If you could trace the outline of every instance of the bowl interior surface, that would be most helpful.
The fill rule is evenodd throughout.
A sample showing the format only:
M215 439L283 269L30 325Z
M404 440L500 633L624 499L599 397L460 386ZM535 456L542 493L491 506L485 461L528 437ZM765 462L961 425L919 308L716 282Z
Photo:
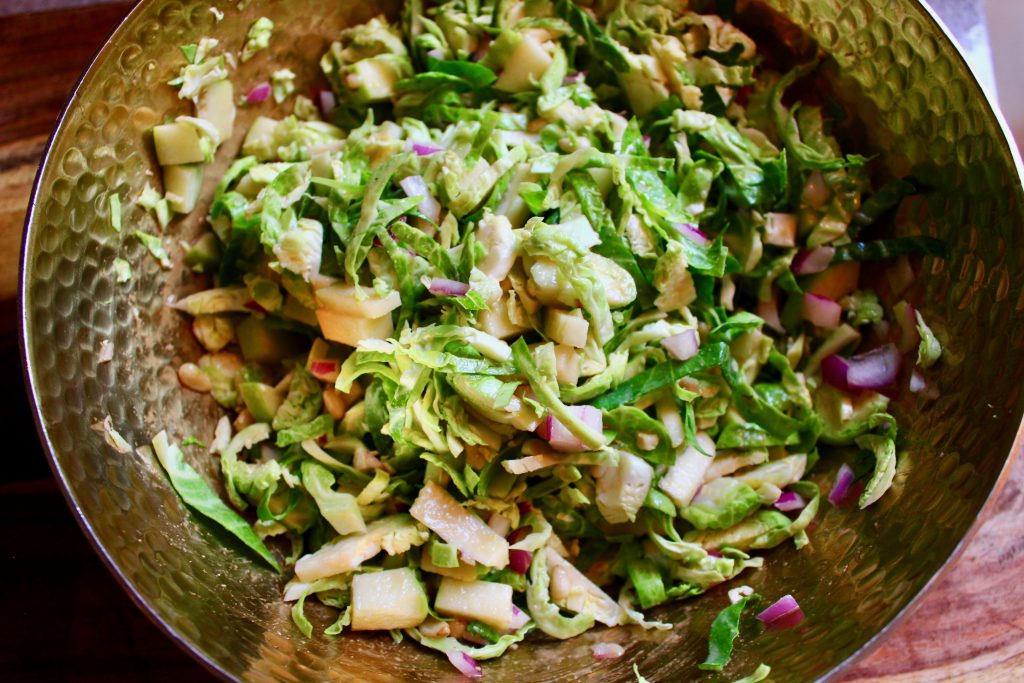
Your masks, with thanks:
M270 49L238 68L232 79L241 93L284 65L295 70L300 93L317 83L317 58L341 28L395 7L391 3L255 0L239 11L237 2L216 1L225 17L218 21L208 0L143 0L99 54L70 103L45 159L30 210L22 273L24 340L27 373L43 437L72 506L101 554L134 596L179 642L228 678L251 680L461 680L443 657L384 636L301 637L280 598L282 580L186 511L154 459L112 451L89 426L107 416L132 445L143 445L161 428L178 440L191 433L208 442L219 412L211 398L181 391L174 368L201 353L183 318L163 305L167 297L198 288L176 258L174 270L162 271L129 232L158 232L154 220L137 206L127 209L121 234L109 227L109 194L134 199L158 169L146 131L169 114L189 111L166 84L183 62L178 46L210 35L237 52L253 19L268 15L277 25ZM769 0L766 5L789 20L769 29L756 12L752 21L796 44L809 37L828 55L823 68L837 97L855 110L865 151L881 152L881 172L897 177L911 173L933 190L903 209L895 230L941 237L951 248L950 260L925 259L911 297L922 304L946 343L946 358L934 375L942 395L933 401L902 400L896 408L906 440L893 489L867 513L823 505L809 547L797 552L789 544L767 554L766 568L738 578L769 598L794 593L808 616L802 627L741 642L723 680L749 674L761 661L772 665L774 681L805 681L826 676L888 624L928 582L963 539L1000 476L1024 410L1024 315L1024 205L1018 164L998 120L957 50L928 12L912 0ZM697 678L712 617L726 603L721 587L708 595L654 613L679 624L673 630L599 629L567 642L535 638L485 667L490 680L633 680L633 661L651 682ZM208 191L240 147L242 134L261 109L240 109L235 138L224 145L207 177ZM201 209L169 228L168 246L203 230ZM596 641L620 642L627 650L620 660L595 662L590 647ZM111 263L120 256L132 262L134 279L117 285ZM187 454L212 483L218 478L211 458ZM96 363L101 340L114 343L114 361ZM330 613L310 608L315 625L329 624ZM835 465L817 475L827 482Z

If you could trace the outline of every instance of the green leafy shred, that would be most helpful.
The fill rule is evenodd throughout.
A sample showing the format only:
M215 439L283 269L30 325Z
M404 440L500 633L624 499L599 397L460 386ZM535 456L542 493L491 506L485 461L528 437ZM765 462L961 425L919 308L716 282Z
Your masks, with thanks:
M721 671L728 663L732 655L735 640L739 632L740 618L747 605L760 599L756 593L739 600L721 611L713 621L709 635L709 651L706 660L698 666L701 670L714 671Z
M248 61L254 57L256 53L267 48L274 29L274 22L265 17L260 17L250 26L242 52L241 57L242 62Z
M120 232L122 227L122 220L120 196L116 193L112 193L109 197L109 208L110 222L111 226L116 232Z
M225 504L192 466L185 462L184 457L178 446L169 441L166 432L161 431L154 438L152 444L157 458L170 479L172 485L186 505L223 528L259 555L276 571L280 572L280 567L276 559L259 538L247 522Z
M224 159L212 198L198 202L211 231L184 243L187 274L206 284L172 299L172 309L189 318L196 354L178 376L229 411L210 440L229 509L161 435L158 453L187 505L220 523L271 563L262 540L272 537L291 549L282 565L296 574L285 590L297 630L313 636L308 598L337 611L325 635L371 626L453 657L497 658L536 629L553 638L572 638L597 625L671 629L643 611L704 593L754 567L772 571L773 548L791 541L798 550L809 546L822 499L813 468L855 447L866 515L892 489L904 444L887 393L842 389L840 367L879 345L906 349L907 321L888 295L903 296L917 265L901 257L887 286L866 282L894 257L948 255L901 202L928 189L912 177L879 182L867 157L839 143L846 114L829 98L817 63L779 65L734 17L746 3L409 1L398 19L380 15L340 31L318 62L331 90L311 99L295 93L308 63L265 68L274 99L293 114L254 117L236 160ZM198 107L181 149L209 161L221 121L215 99L233 67L233 56L209 36L181 48L186 62L171 84ZM158 228L131 231L163 268L170 268L171 201L147 185L133 202L154 215ZM724 670L750 597L715 618L704 669ZM942 357L943 330L927 309L918 312L915 382ZM244 62L266 50L276 27L265 17L253 22L240 53ZM359 576L400 569L405 588L358 596ZM436 592L455 581L488 596L451 611ZM122 196L108 193L110 225L120 230ZM97 430L121 453L132 447L101 422ZM772 505L795 493L804 507L784 513ZM132 278L127 260L114 260L117 281ZM745 680L760 681L771 671L763 665ZM900 237L884 232L898 214Z
M169 256L160 237L140 231L135 231L131 234L140 241L150 254L159 264L164 269L170 269L172 266Z

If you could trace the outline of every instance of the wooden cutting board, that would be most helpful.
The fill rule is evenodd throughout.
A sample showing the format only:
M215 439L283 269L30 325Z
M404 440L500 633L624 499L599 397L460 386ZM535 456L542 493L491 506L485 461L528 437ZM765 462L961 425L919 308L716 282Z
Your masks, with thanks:
M985 517L983 526L957 561L940 578L921 604L887 636L879 647L846 672L843 682L1020 681L1024 679L1024 524L1024 463L1019 458ZM55 120L71 88L96 51L133 3L104 3L93 0L0 0L0 334L12 337L16 326L13 299L16 295L17 263L25 210L38 163ZM75 656L75 648L64 647L59 635L47 655L68 678L95 680L154 680L173 670L176 680L210 681L209 673L192 663L151 625L139 619L133 631L132 671L124 672L125 645L104 646L101 638L85 660ZM89 628L101 633L123 617L124 604L103 608L93 606L88 617ZM16 629L3 639L8 661L17 661L21 643ZM38 505L64 506L59 496L51 495ZM113 578L99 573L96 580L114 582ZM56 5L72 8L39 13ZM39 585L36 591L54 590L54 586ZM65 525L71 522L56 512ZM32 585L19 588L31 592Z

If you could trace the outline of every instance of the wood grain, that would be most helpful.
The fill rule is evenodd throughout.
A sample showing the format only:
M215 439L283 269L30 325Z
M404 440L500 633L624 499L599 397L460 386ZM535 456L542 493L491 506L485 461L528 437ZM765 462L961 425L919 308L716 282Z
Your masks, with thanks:
M846 683L921 683L935 681L1024 681L1024 570L1024 537L1018 532L1024 519L1024 463L1017 459L1007 483L990 510L984 526L963 555L930 592L918 609L894 630L874 652L851 668L841 679ZM8 17L0 21L0 303L16 294L17 257L26 206L37 164L59 110L82 69L132 3L77 8L43 14ZM192 681L203 675L167 640L157 638L151 645L153 666L176 666L193 673ZM110 657L94 651L88 665L93 671L77 673L103 681L104 672L124 666ZM13 306L0 306L4 318L13 318ZM145 660L134 661L141 670L147 666Z
M117 4L75 8L53 12L17 15L0 19L0 300L16 296L18 264L25 212L37 167L54 123L71 89L95 53L133 3L119 2Z

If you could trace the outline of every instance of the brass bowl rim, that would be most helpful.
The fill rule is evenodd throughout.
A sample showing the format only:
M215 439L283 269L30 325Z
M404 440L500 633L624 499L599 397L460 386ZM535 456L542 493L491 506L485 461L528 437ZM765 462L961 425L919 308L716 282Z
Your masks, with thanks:
M47 141L32 187L26 213L19 262L17 314L20 364L37 434L46 454L48 464L75 519L90 544L122 589L142 612L182 650L215 676L226 681L237 681L204 652L188 641L149 604L131 585L128 579L100 541L78 503L42 422L41 405L37 395L29 360L30 329L27 321L25 299L28 286L28 255L30 238L38 204L43 173L50 164L53 146L67 119L86 79L100 60L111 48L114 39L128 22L157 0L136 0L134 5L117 24L96 52L69 92ZM941 565L907 603L867 641L817 680L822 683L837 681L841 674L877 649L890 633L920 607L925 597L959 559L985 522L994 501L1007 483L1011 466L1024 447L1024 416L1022 414L1013 443L998 476L970 526ZM978 76L952 32L927 0L903 0L907 5L929 19L954 49L982 101L997 122L1002 146L1009 152L1015 169L1017 184L1024 189L1024 161L1007 122L994 95Z

